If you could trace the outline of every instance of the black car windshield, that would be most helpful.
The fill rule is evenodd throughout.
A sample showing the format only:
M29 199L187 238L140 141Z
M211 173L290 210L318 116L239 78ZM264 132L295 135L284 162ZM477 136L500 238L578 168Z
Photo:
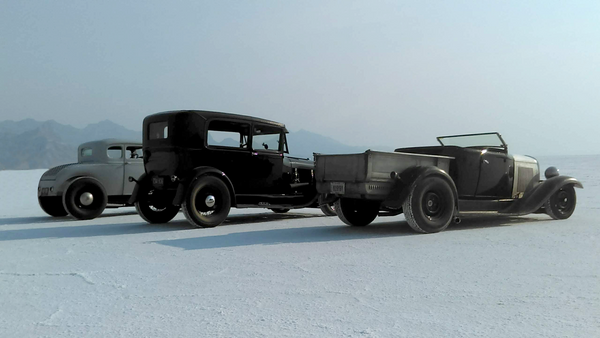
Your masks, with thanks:
M500 134L496 132L491 133L487 133L473 134L462 135L446 136L437 137L438 142L444 146L474 147L493 147L502 148L506 149L506 145L503 140Z

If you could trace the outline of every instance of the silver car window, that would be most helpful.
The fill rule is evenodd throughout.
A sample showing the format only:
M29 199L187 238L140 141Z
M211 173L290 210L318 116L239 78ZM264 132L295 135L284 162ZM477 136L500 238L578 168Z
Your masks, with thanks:
M108 148L107 152L107 156L112 159L119 159L123 157L123 151L122 147L118 146L112 146Z

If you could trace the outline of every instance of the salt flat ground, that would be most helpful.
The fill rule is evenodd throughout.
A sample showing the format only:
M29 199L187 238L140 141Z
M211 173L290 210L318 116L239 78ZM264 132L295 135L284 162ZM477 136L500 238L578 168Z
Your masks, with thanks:
M36 203L36 187L43 170L0 172L0 337L600 337L600 225L598 221L600 196L600 155L542 159L542 169L551 164L582 181L586 189L578 190L578 205L574 215L566 221L554 221L542 214L514 218L482 217L466 219L442 233L427 235L414 234L402 217L380 218L366 228L347 227L336 217L326 217L310 209L280 215L263 210L234 210L225 225L210 229L194 229L180 215L168 224L148 225L130 208L110 210L96 220L82 221L46 216Z

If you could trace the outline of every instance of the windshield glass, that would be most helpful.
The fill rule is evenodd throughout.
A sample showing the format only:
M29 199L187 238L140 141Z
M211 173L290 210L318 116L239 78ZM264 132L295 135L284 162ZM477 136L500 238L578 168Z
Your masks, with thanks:
M438 141L444 146L474 147L491 147L506 148L506 145L501 137L498 133L483 133L481 134L475 134L437 137Z

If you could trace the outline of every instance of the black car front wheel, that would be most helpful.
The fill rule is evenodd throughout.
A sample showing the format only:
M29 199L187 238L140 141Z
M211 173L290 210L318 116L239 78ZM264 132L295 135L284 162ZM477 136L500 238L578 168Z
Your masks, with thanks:
M214 227L222 223L228 215L231 207L231 199L228 187L222 180L214 176L207 175L199 177L193 181L188 189L188 192L182 205L183 212L187 220L192 224L198 227Z
M380 205L378 202L367 200L363 200L344 198L339 198L334 205L335 211L340 219L345 223L352 226L365 226L371 223L378 215Z
M146 222L154 224L157 223L167 223L175 217L179 211L180 207L178 206L172 205L172 195L155 189L148 184L144 184L139 187L139 189L135 206L138 213Z
M446 180L439 176L432 175L424 178L413 187L409 195L403 204L403 210L406 220L411 228L417 232L426 233L433 233L441 231L447 228L451 221L454 213L455 199L454 193L450 185Z
M104 210L108 201L108 197L102 184L95 179L91 178L81 178L72 182L68 187L63 195L63 207L70 215L77 219L82 220L92 219L98 217Z
M569 218L573 213L575 209L576 203L576 194L573 185L568 185L561 188L551 196L545 204L544 207L545 212L551 217L556 220L565 219Z
M324 204L320 206L320 210L327 216L335 216L337 215L334 202L330 204Z

